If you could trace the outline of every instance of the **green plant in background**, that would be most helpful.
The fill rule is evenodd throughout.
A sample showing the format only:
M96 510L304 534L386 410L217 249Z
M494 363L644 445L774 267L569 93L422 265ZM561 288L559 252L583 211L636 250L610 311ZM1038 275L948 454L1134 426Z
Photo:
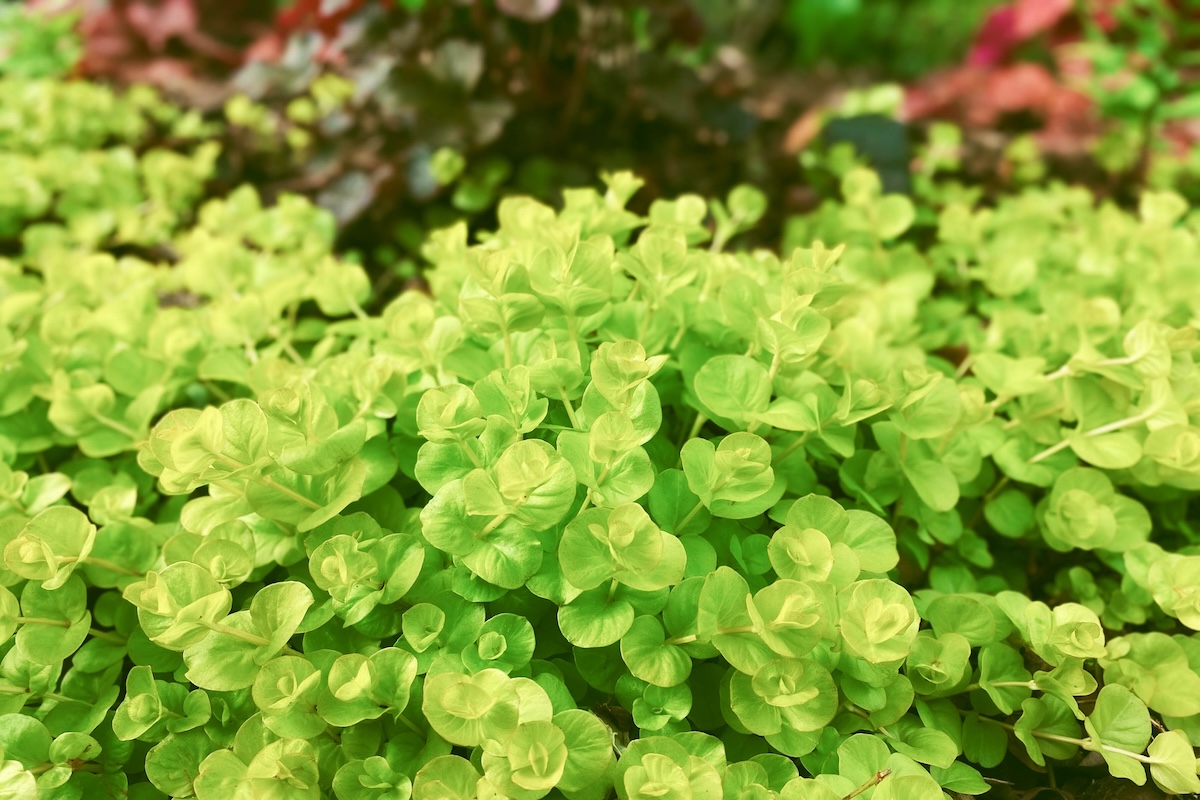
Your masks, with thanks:
M152 246L168 241L204 194L205 185L213 171L220 147L204 138L213 130L199 115L166 103L153 90L142 88L119 94L105 87L81 82L0 78L0 98L6 112L0 120L0 165L8 187L0 204L0 238L10 241L20 239L30 251L46 248L82 246L88 250L116 246Z
M937 244L919 250L907 241L920 216L909 198L882 194L874 173L851 167L841 177L845 199L807 220L808 244L786 257L727 249L765 213L763 194L741 186L717 203L692 195L653 203L644 217L626 209L640 182L628 173L608 175L604 191L571 190L559 212L524 197L501 201L496 229L471 246L462 222L427 238L430 292L375 299L365 271L333 257L334 219L297 197L266 208L249 188L204 205L170 240L173 264L91 251L105 239L33 236L0 273L5 356L0 473L0 773L11 796L370 798L921 798L981 792L1012 741L1039 765L1097 754L1115 775L1177 793L1196 791L1200 710L1179 687L1200 684L1200 548L1185 511L1200 468L1193 451L1195 305L1178 287L1194 283L1200 237L1177 196L1149 194L1135 217L1061 187L1026 192L991 210L953 202L938 210ZM94 210L64 205L63 231ZM436 159L447 178L463 166L448 152Z
M962 57L987 13L996 3L991 0L972 0L965 2L938 0L915 3L873 0L787 0L781 15L782 21L795 39L795 58L808 67L830 62L842 65L868 65L883 69L899 79L912 79ZM938 37L928 37L927 32L939 31Z
M41 14L29 13L20 3L0 7L0 76L30 80L63 78L71 72L82 54L82 46L73 30L79 21L76 13Z
M1188 72L1195 66L1194 47L1197 31L1194 17L1200 6L1187 0L1177 3L1129 3L1111 8L1103 18L1081 13L1086 35L1081 47L1091 61L1094 73L1089 90L1104 117L1122 123L1106 134L1098 148L1099 159L1111 173L1132 173L1158 187L1168 186L1186 177L1193 181L1196 167L1187 156L1172 152L1171 137L1164 135L1167 125L1195 118L1200 111L1200 94L1193 92Z

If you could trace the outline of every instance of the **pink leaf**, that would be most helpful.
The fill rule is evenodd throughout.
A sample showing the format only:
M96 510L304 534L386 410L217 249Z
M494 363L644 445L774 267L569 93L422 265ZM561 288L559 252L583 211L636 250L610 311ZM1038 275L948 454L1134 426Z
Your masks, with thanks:
M1017 0L995 10L987 17L976 38L967 62L975 66L990 66L1000 63L1019 45L1055 27L1072 9L1072 0Z
M1056 26L1072 9L1072 0L1017 0L1014 6L1017 17L1017 33L1026 40L1049 30Z
M497 0L497 6L503 13L523 20L527 22L539 22L550 18L557 10L560 4L559 0Z
M996 71L991 75L988 83L989 99L999 113L1004 113L1045 108L1060 87L1051 74L1039 64L1022 63Z
M128 22L145 40L154 52L162 52L170 40L177 37L185 37L198 27L197 15L192 0L165 0L160 4L153 4L146 2L131 3L126 14Z
M968 56L968 64L975 66L990 66L1000 62L1017 41L1017 16L1015 11L1010 5L993 11L987 18L976 37L974 44Z

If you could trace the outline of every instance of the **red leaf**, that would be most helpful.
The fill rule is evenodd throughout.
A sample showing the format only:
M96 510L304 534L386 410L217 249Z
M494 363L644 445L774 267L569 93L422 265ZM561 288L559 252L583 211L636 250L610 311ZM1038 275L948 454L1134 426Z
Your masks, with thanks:
M1013 6L1017 16L1017 33L1026 40L1054 28L1072 9L1072 0L1018 0Z
M1054 28L1072 9L1072 0L1015 0L1015 2L997 9L988 16L976 37L975 42L968 57L968 63L975 66L988 66L1000 63L1019 45Z
M275 30L256 39L244 52L244 59L246 63L256 62L273 63L282 57L286 47L286 37Z
M1022 63L994 71L989 77L987 89L988 100L998 113L1005 113L1048 108L1054 96L1061 88L1052 75L1042 65Z
M946 116L962 99L976 94L985 79L986 71L970 65L932 73L919 84L907 88L902 116L907 120Z
M126 18L131 26L140 34L154 52L162 52L170 40L179 37L185 38L198 27L198 19L192 0L164 0L160 5L146 2L134 2L129 5L126 14Z
M966 61L973 66L989 66L1000 63L1017 42L1017 16L1013 7L1005 6L994 11L987 17L977 36Z

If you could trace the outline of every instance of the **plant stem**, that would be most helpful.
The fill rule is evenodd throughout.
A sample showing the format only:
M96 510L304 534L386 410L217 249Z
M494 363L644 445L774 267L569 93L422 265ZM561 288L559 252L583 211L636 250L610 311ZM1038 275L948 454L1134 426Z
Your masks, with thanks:
M695 506L694 506L677 526L678 531L682 531L699 512L703 506L703 502L699 500Z
M1007 475L1003 475L985 494L981 499L978 507L965 527L969 530L973 530L983 515L986 506L992 500L1008 485L1010 479Z
M1036 681L997 681L989 684L990 686L998 688L1028 688L1035 691L1038 687ZM963 694L983 688L980 683L972 683L953 694Z
M566 395L566 390L560 387L559 392L560 399L564 406L571 424L575 430L581 430L581 426L572 403Z
M255 482L279 492L310 509L315 510L321 508L321 504L304 496L293 490L279 483L270 477L259 475L250 479Z
M71 627L70 623L64 620L58 620L49 618L17 616L13 620L20 624L36 624L67 628Z
M1029 733L1036 738L1073 745L1089 751L1098 752L1103 751L1128 757L1145 764L1153 763L1154 759L1144 754L1133 752L1103 744L1090 738L1083 739L1058 735L1032 729ZM1016 731L1015 725L985 717L979 717L980 721L989 723L1003 728L1009 731Z
M15 622L22 624L33 624L70 629L73 624L67 621L49 618L19 616L14 618ZM121 645L127 644L127 640L111 632L89 627L88 633L93 637L101 639Z
M397 720L403 724L412 731L420 736L424 736L424 732L402 713L400 713L395 715Z
M457 443L462 451L476 468L483 468L483 465L476 453L473 450L465 439L456 439Z
M26 507L17 496L0 491L0 500L10 505L21 514L26 514Z
M481 539L492 533L497 528L510 516L507 512L496 515L480 532L476 537Z
M134 577L144 577L145 573L127 568L106 559L89 556L82 560L84 564L97 567L123 575Z
M232 396L223 390L212 381L202 379L197 382L222 403L228 402L232 400Z
M714 636L731 635L756 632L754 626L749 626L736 626L718 629L714 632ZM664 645L681 645L695 642L699 639L698 634L691 634L683 636L670 638L664 641Z
M58 693L52 692L32 692L30 689L17 687L0 686L0 694L16 696L22 695L60 702L72 701L75 699Z
M776 463L781 462L805 444L809 436L808 431L796 437L796 440L789 445L777 454L774 459Z
M97 774L101 773L101 767L93 763L84 763L75 765L72 761L71 767L74 772L87 772ZM33 768L27 771L32 775L41 775L58 766L52 763L48 763Z
M89 628L89 635L93 637L114 643L123 646L128 644L127 639L120 637L114 633L94 628Z
M303 367L306 365L304 359L294 347L289 338L281 338L278 341L283 352L297 365Z
M1154 412L1145 412L1141 414L1126 418L1091 429L1083 433L1083 437L1092 437L1114 432L1139 424L1150 418ZM1030 458L1028 463L1037 463L1048 458L1070 446L1070 439L1065 439Z
M263 475L252 475L245 479L276 491L313 510L321 508L320 504L279 483L269 476ZM232 459L221 456L217 456L213 462L233 471L244 469L249 465L242 464Z
M265 637L235 628L224 623L201 622L210 630L217 633L227 635L231 637L260 647L270 645L271 641ZM291 655L302 655L297 651L285 644L281 651Z
M1069 363L1049 373L1045 374L1044 378L1048 381L1055 381L1061 378L1066 377L1071 375L1072 371Z
M141 434L129 427L118 421L99 413L92 413L91 415L94 419L102 424L136 442L140 440Z
M969 372L972 367L974 362L974 357L971 355L967 355L956 369L955 376L957 378L963 378Z
M677 450L681 451L684 445L689 441L697 437L708 419L703 413L698 411L696 417L690 430L678 443ZM677 467L682 466L682 451L676 462Z
M865 721L871 728L887 737L894 738L892 733L885 727L874 722L868 712L851 703L845 703L840 707L845 711L859 717Z
M597 475L596 482L597 486L603 483L610 473L613 464L607 464L602 470L598 477Z
M698 634L691 634L686 636L674 637L664 641L664 645L672 645L676 646L695 642L698 638Z
M863 784L848 794L844 796L842 800L852 800L879 784L891 774L891 769L886 769L878 772Z
M732 235L731 226L727 227L718 225L710 243L709 252L715 254L721 252Z
M1045 449L1029 459L1030 464L1038 463L1054 455L1070 446L1070 440L1062 440L1057 444Z

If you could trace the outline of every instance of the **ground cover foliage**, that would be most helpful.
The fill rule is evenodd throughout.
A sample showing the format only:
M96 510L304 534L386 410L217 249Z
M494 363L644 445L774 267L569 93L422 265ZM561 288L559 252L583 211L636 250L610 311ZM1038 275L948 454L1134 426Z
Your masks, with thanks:
M824 95L831 70L855 75L854 85L876 80L911 80L928 69L961 59L992 0L879 0L830 4L817 0L770 0L758 3L657 0L498 2L347 0L299 0L274 3L217 0L34 0L26 5L48 13L49 26L18 13L0 15L0 51L17 39L0 70L77 75L124 85L154 85L185 106L216 113L233 100L232 123L220 133L224 156L216 177L221 195L249 181L270 201L281 192L301 193L334 212L343 228L340 241L380 268L417 256L423 231L463 217L491 227L498 196L518 192L556 203L562 189L590 183L601 170L633 169L648 185L635 202L642 213L650 199L688 192L718 195L740 182L753 182L780 198L758 230L762 241L774 240L784 213L803 204L793 158L780 145L791 123ZM351 85L349 93L314 115L303 98L332 75ZM935 44L919 33L931 25L944 33ZM243 115L246 97L263 106L254 115ZM462 164L447 171L446 149Z
M691 192L717 196L740 182L753 182L775 199L757 231L761 242L773 242L785 217L818 202L794 168L793 152L821 132L821 118L862 114L855 91L890 82L895 103L874 109L904 121L914 139L923 139L930 121L953 121L964 130L964 171L992 195L1003 194L1031 173L1068 178L1131 207L1147 184L1196 198L1196 3L1045 0L769 0L731 3L706 0L477 0L285 0L255 3L208 0L31 0L28 6L57 15L46 28L17 13L0 15L0 46L8 56L0 68L45 74L53 68L125 85L153 84L190 108L216 109L240 94L267 105L270 114L225 131L221 194L250 181L269 199L282 190L303 193L334 212L346 228L341 239L381 267L416 253L423 229L462 216L492 227L497 196L517 192L555 203L562 188L589 183L599 170L632 169L648 182L635 204L642 213L651 199ZM333 113L292 115L289 105L333 73L354 87ZM447 172L436 155L447 147L466 160L458 172ZM304 139L299 157L281 142ZM264 121L278 130L264 136Z
M251 187L200 203L217 161L207 124L142 90L126 94L79 82L3 81L4 177L0 400L0 784L6 797L429 798L911 799L1009 793L1100 773L1174 794L1200 791L1194 742L1200 741L1200 546L1189 512L1200 477L1197 395L1197 219L1174 193L1146 193L1131 214L1064 185L1030 189L988 207L932 173L917 181L919 201L882 193L875 173L846 163L832 171L840 197L791 225L784 256L737 246L768 207L762 192L743 186L716 200L688 194L629 211L641 181L627 172L566 193L557 209L518 196L500 202L495 229L472 240L463 222L426 237L427 292L375 293L367 270L334 254L336 219L295 195L265 206Z

